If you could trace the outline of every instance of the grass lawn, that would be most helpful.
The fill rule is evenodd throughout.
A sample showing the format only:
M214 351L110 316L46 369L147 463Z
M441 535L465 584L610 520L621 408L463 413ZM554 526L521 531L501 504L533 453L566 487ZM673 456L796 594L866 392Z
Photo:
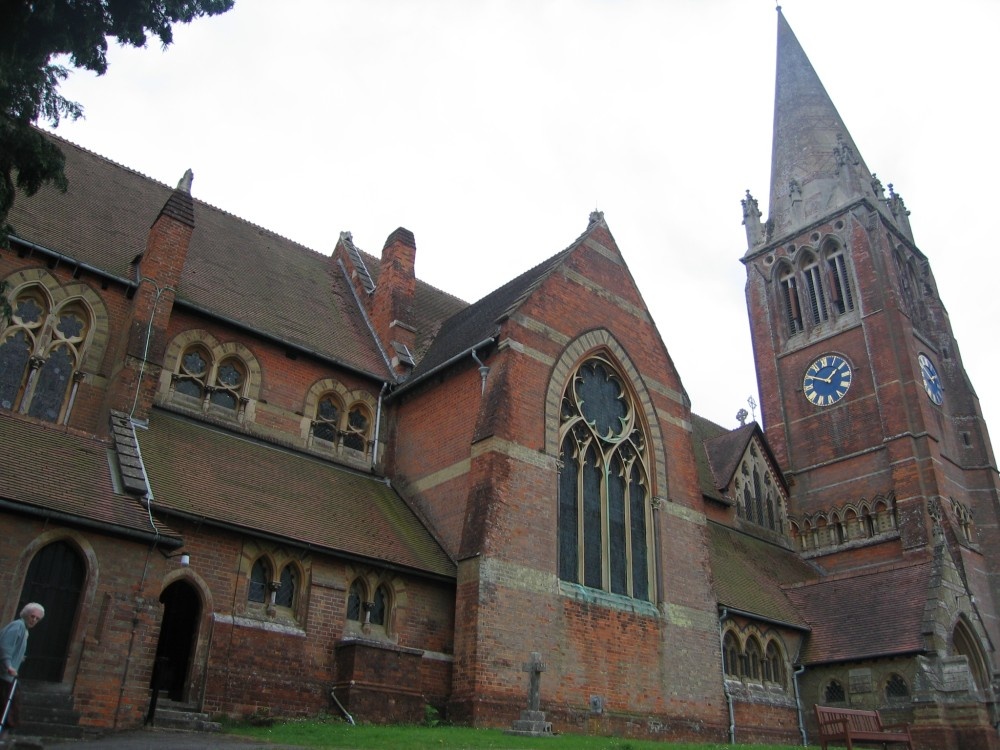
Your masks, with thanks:
M652 750L792 750L794 746L670 743L619 738L563 734L548 738L530 738L505 735L502 730L444 726L400 726L350 725L338 719L278 722L270 728L237 724L226 727L226 732L283 745L361 750Z

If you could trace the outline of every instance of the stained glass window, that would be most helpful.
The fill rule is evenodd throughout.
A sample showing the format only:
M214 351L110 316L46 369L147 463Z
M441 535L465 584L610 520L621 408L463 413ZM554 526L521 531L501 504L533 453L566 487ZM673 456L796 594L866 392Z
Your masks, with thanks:
M20 411L49 422L64 421L74 378L80 364L89 328L90 314L79 302L73 301L51 310L47 292L38 286L31 286L18 291L12 305L13 314L8 324L0 333L0 407Z
M592 357L581 363L573 373L563 395L561 411L561 465L559 477L559 575L564 580L630 597L649 600L651 588L649 558L648 517L649 511L648 460L644 430L636 414L633 398L612 363L602 357Z

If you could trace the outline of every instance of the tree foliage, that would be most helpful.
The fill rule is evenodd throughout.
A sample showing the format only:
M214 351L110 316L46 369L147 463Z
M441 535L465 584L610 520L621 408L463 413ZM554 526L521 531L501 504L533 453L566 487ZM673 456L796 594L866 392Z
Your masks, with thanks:
M32 126L42 119L56 126L63 117L75 119L82 115L82 106L60 95L58 88L73 67L103 75L107 69L108 39L113 39L125 46L144 47L149 38L157 38L164 47L173 41L173 25L225 12L231 8L234 0L0 0L0 230L6 230L6 220L18 188L30 196L48 182L65 191L64 157L57 147ZM7 231L0 231L0 241L5 240Z

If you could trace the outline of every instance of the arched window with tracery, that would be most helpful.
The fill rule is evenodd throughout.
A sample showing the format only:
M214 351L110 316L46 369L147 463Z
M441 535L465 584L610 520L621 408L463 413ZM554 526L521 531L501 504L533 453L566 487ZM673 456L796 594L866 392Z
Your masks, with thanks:
M247 401L245 394L247 383L247 366L238 356L229 355L217 361L210 350L200 342L187 347L180 356L173 377L174 392L185 397L205 412L214 407L217 413L241 416Z
M560 421L561 466L559 476L559 576L564 580L643 600L650 600L652 572L650 564L650 510L649 461L646 432L635 408L635 399L609 358L597 355L584 360L573 371L563 392Z
M12 302L12 317L0 334L0 407L18 411L48 422L63 423L67 421L75 394L82 375L79 369L92 325L92 316L86 306L76 299L54 307L45 289L39 285L32 285L17 292Z
M346 408L340 396L332 391L321 396L317 401L316 412L312 424L312 438L328 443L330 448L337 450L341 447L367 454L371 445L373 423L370 408L365 404L357 402Z

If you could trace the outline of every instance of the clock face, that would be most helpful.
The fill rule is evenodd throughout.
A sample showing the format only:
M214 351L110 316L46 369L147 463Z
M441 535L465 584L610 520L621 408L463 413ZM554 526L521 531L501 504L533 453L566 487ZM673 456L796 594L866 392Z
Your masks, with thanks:
M940 405L943 403L943 388L937 370L929 358L925 355L921 353L918 357L918 361L925 391L933 403Z
M832 354L827 354L816 359L808 368L803 380L803 391L806 398L813 404L817 406L828 406L838 403L846 394L852 382L852 370L849 363L842 357Z

